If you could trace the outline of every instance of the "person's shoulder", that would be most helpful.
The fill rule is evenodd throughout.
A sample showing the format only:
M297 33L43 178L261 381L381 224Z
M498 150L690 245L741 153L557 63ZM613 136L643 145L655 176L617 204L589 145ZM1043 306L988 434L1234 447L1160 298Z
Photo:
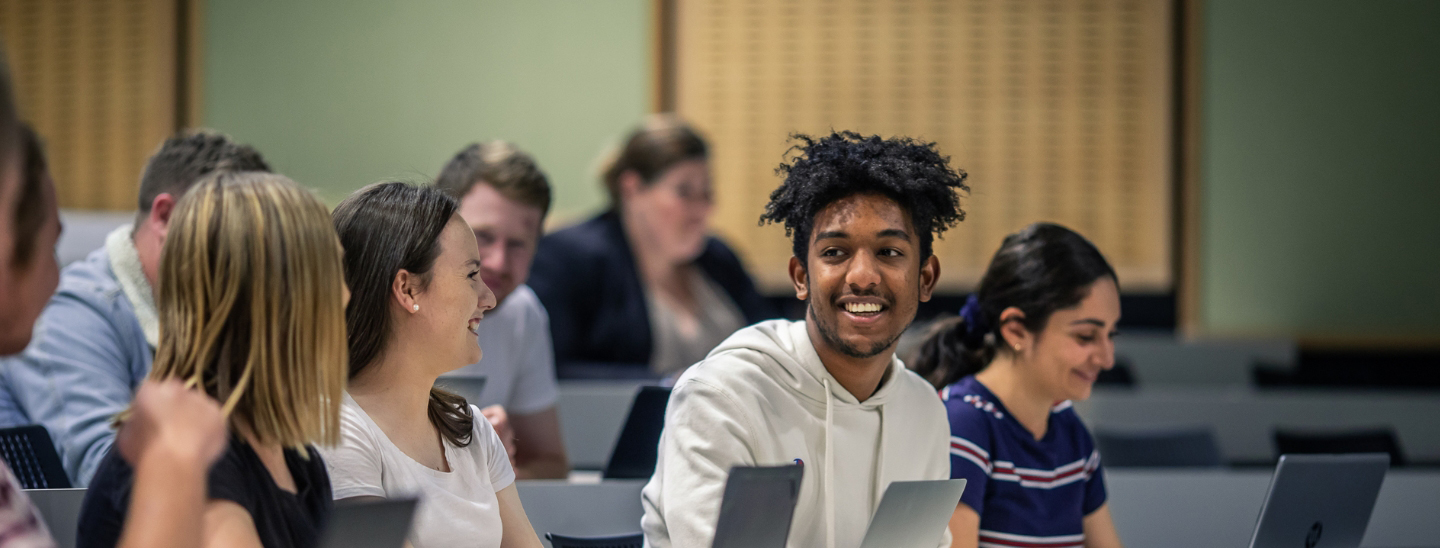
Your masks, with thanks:
M539 243L540 252L575 251L582 252L610 246L613 240L616 226L606 217L611 214L606 213L552 232L542 237Z
M67 265L61 270L56 291L56 298L68 297L95 304L108 306L125 299L119 280L113 272L107 250L103 246L91 252L83 259Z
M471 443L468 447L471 451L478 450L487 454L493 451L505 451L503 444L499 438L498 433L490 422L482 413L480 408L473 404L467 404L473 418Z
M771 382L765 378L759 366L746 356L746 352L738 350L713 354L686 369L672 386L672 402L679 401L711 407L715 406L732 407L739 406L741 401L752 401L761 393L762 387Z
M1004 413L999 405L988 392L978 387L972 377L967 377L942 389L940 395L953 429L970 428L978 428L989 429L1004 419Z
M528 284L521 284L507 297L501 307L503 313L511 317L527 323L548 321L548 315L538 296Z
M1073 434L1077 439L1089 442L1090 434L1083 421L1075 410L1070 400L1064 400L1051 408L1051 415L1052 423L1064 430Z
M339 417L339 446L349 446L353 448L367 449L374 450L378 444L377 433L378 426L373 423L363 409L358 406L347 394L342 400Z
M706 238L705 248L702 252L702 256L712 258L729 263L740 264L738 256L734 251L724 240L715 235L711 235Z

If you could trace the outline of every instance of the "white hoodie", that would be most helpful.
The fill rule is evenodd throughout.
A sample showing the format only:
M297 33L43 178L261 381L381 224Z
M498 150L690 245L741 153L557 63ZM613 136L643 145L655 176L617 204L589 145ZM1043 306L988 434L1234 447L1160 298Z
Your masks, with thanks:
M858 548L884 491L892 481L949 479L949 428L945 408L933 388L894 357L879 390L864 402L857 401L823 366L807 334L806 323L772 319L737 331L676 381L667 409L656 472L641 494L645 513L641 521L647 545L654 548L710 548L725 481L732 465L758 466L791 464L798 459L805 465L801 490L787 545L793 548ZM935 545L950 546L948 530Z

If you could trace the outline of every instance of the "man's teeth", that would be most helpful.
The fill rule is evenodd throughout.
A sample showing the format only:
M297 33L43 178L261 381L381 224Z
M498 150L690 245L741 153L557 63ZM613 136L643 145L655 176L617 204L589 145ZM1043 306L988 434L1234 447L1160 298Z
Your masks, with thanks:
M846 303L845 308L848 312L855 313L862 313L879 312L882 308L881 304L869 303Z
M471 318L468 323L468 329L472 332L477 332L480 323L480 319L476 318Z

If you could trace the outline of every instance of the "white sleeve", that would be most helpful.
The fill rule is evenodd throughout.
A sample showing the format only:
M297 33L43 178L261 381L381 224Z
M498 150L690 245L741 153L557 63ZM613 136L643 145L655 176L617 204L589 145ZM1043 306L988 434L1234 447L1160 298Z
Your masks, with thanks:
M365 496L386 497L382 482L383 467L377 438L363 417L347 402L341 407L340 426L340 442L336 446L319 448L330 478L333 498L337 500Z
M526 306L520 340L522 347L517 349L514 388L506 408L508 413L518 415L533 414L555 406L558 399L558 391L548 315L533 293L528 293L524 302Z
M712 544L725 482L732 466L752 466L756 464L752 442L753 425L736 400L715 386L691 379L676 386L667 407L655 474L642 492L643 515L641 524L649 547L708 546Z
M509 456L493 427L489 422L480 412L478 407L472 405L471 409L475 418L471 444L483 452L484 460L494 491L498 492L511 485L516 481L515 472L511 466Z

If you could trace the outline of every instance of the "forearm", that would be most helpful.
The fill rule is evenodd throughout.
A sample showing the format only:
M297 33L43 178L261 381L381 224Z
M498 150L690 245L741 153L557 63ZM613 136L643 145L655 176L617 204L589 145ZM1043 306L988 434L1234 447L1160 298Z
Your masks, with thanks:
M529 414L511 415L510 420L516 436L515 443L516 448L515 469L518 479L562 479L568 476L570 467L562 438L557 408L552 406L539 412Z
M203 460L166 452L157 451L145 456L135 467L134 483L128 515L118 546L122 548L176 548L200 546L202 542L202 526L206 500L206 482L208 467Z
M527 455L522 452L517 457L515 469L517 479L563 479L569 476L570 466L564 454L533 454Z

